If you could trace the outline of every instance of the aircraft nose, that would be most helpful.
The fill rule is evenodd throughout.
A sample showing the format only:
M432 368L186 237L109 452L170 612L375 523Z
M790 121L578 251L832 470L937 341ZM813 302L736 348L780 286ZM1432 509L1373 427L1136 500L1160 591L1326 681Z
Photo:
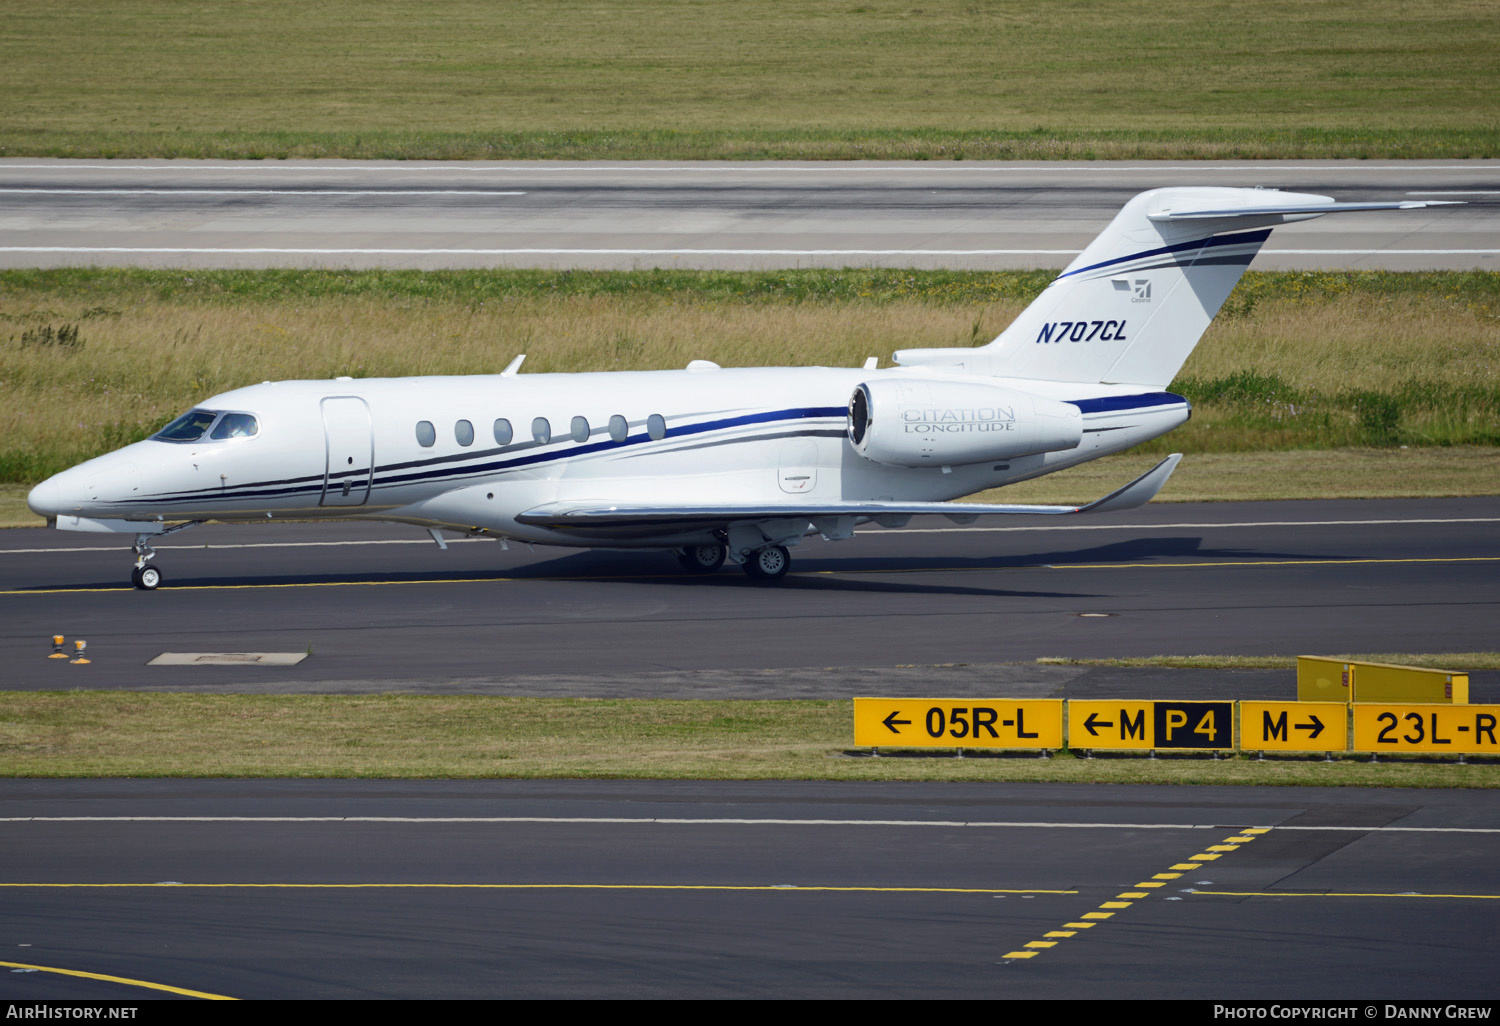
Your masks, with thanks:
M42 517L54 517L60 515L61 505L61 497L55 476L40 483L29 492L27 499L27 504L31 511Z

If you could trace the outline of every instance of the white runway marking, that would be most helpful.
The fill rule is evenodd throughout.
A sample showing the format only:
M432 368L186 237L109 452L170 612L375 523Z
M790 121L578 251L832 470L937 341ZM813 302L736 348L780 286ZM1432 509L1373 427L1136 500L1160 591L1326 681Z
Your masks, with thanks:
M1047 525L1004 527L902 528L885 530L889 534L980 532L1122 530L1131 531L1189 529L1336 526L1473 523L1498 523L1500 518L1449 518L1417 519L1404 519L1246 522L1146 524L1109 524Z
M118 247L0 246L0 253L33 253L203 255L413 256L760 256L783 257L1036 256L1077 256L1079 249L977 249L955 250L923 249L709 249L663 248L298 248L275 247L217 248L177 247ZM1500 248L1426 249L1367 248L1359 249L1262 249L1262 256L1296 255L1387 256L1428 255L1500 255Z
M411 817L343 816L36 816L32 817L0 817L0 822L75 823L79 822L206 823L346 823L473 824L643 825L842 826L1043 829L1165 830L1204 830L1249 829L1377 833L1500 834L1500 827L1303 826L1264 824L1182 823L919 820L739 818L597 817Z
M0 187L0 194L93 195L163 195L167 196L232 195L272 195L302 197L343 196L526 196L524 191L506 190L464 189L388 190L371 189L355 190L315 189L197 188L158 189L125 187L113 188L36 188Z

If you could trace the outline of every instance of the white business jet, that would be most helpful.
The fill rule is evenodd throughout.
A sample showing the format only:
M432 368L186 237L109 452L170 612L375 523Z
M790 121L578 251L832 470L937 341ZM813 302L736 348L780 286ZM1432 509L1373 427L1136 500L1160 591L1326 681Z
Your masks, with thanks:
M893 368L723 368L702 360L668 371L521 375L519 356L500 375L270 382L215 395L142 441L50 477L29 493L28 506L59 529L134 534L134 586L151 591L162 581L151 540L205 521L368 519L422 525L441 546L444 530L556 545L674 551L687 571L712 572L730 560L756 580L778 580L790 567L788 549L811 535L847 540L860 525L902 526L914 515L938 514L963 524L988 515L1064 515L1134 508L1154 498L1181 458L1176 453L1130 484L1087 506L959 504L947 500L1070 467L1160 436L1189 419L1190 403L1166 389L1274 226L1336 212L1417 208L1425 202L1338 203L1324 196L1258 189L1168 188L1139 194L1006 330L985 347L899 351Z

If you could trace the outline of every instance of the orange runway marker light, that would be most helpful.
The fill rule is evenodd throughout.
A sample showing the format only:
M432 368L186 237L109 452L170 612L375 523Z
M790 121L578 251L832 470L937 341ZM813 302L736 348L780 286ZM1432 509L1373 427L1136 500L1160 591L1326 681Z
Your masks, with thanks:
M68 659L67 655L63 650L65 639L64 635L53 635L51 640L53 649L52 653L47 657L50 659Z
M75 657L69 661L72 665L83 664L88 664L92 661L85 657L86 641L80 639L75 642Z

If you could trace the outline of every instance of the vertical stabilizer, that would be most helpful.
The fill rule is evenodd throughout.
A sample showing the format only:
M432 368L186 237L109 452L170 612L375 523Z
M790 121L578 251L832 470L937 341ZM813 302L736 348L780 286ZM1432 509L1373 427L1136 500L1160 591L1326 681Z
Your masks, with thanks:
M1165 387L1175 376L1275 225L1337 212L1401 209L1433 205L1433 201L1338 203L1325 196L1260 189L1196 187L1157 189L1131 199L1110 224L996 340L981 349L913 350L896 353L898 364L953 368L968 373L1026 379Z
M1093 243L992 343L994 372L1009 377L1166 386L1175 376L1270 233L1268 227L1290 219L1282 213L1249 213L1269 206L1320 206L1331 202L1329 197L1265 190L1217 188L1174 188L1149 191L1132 199ZM1172 209L1187 206L1221 210L1225 216L1170 220Z

